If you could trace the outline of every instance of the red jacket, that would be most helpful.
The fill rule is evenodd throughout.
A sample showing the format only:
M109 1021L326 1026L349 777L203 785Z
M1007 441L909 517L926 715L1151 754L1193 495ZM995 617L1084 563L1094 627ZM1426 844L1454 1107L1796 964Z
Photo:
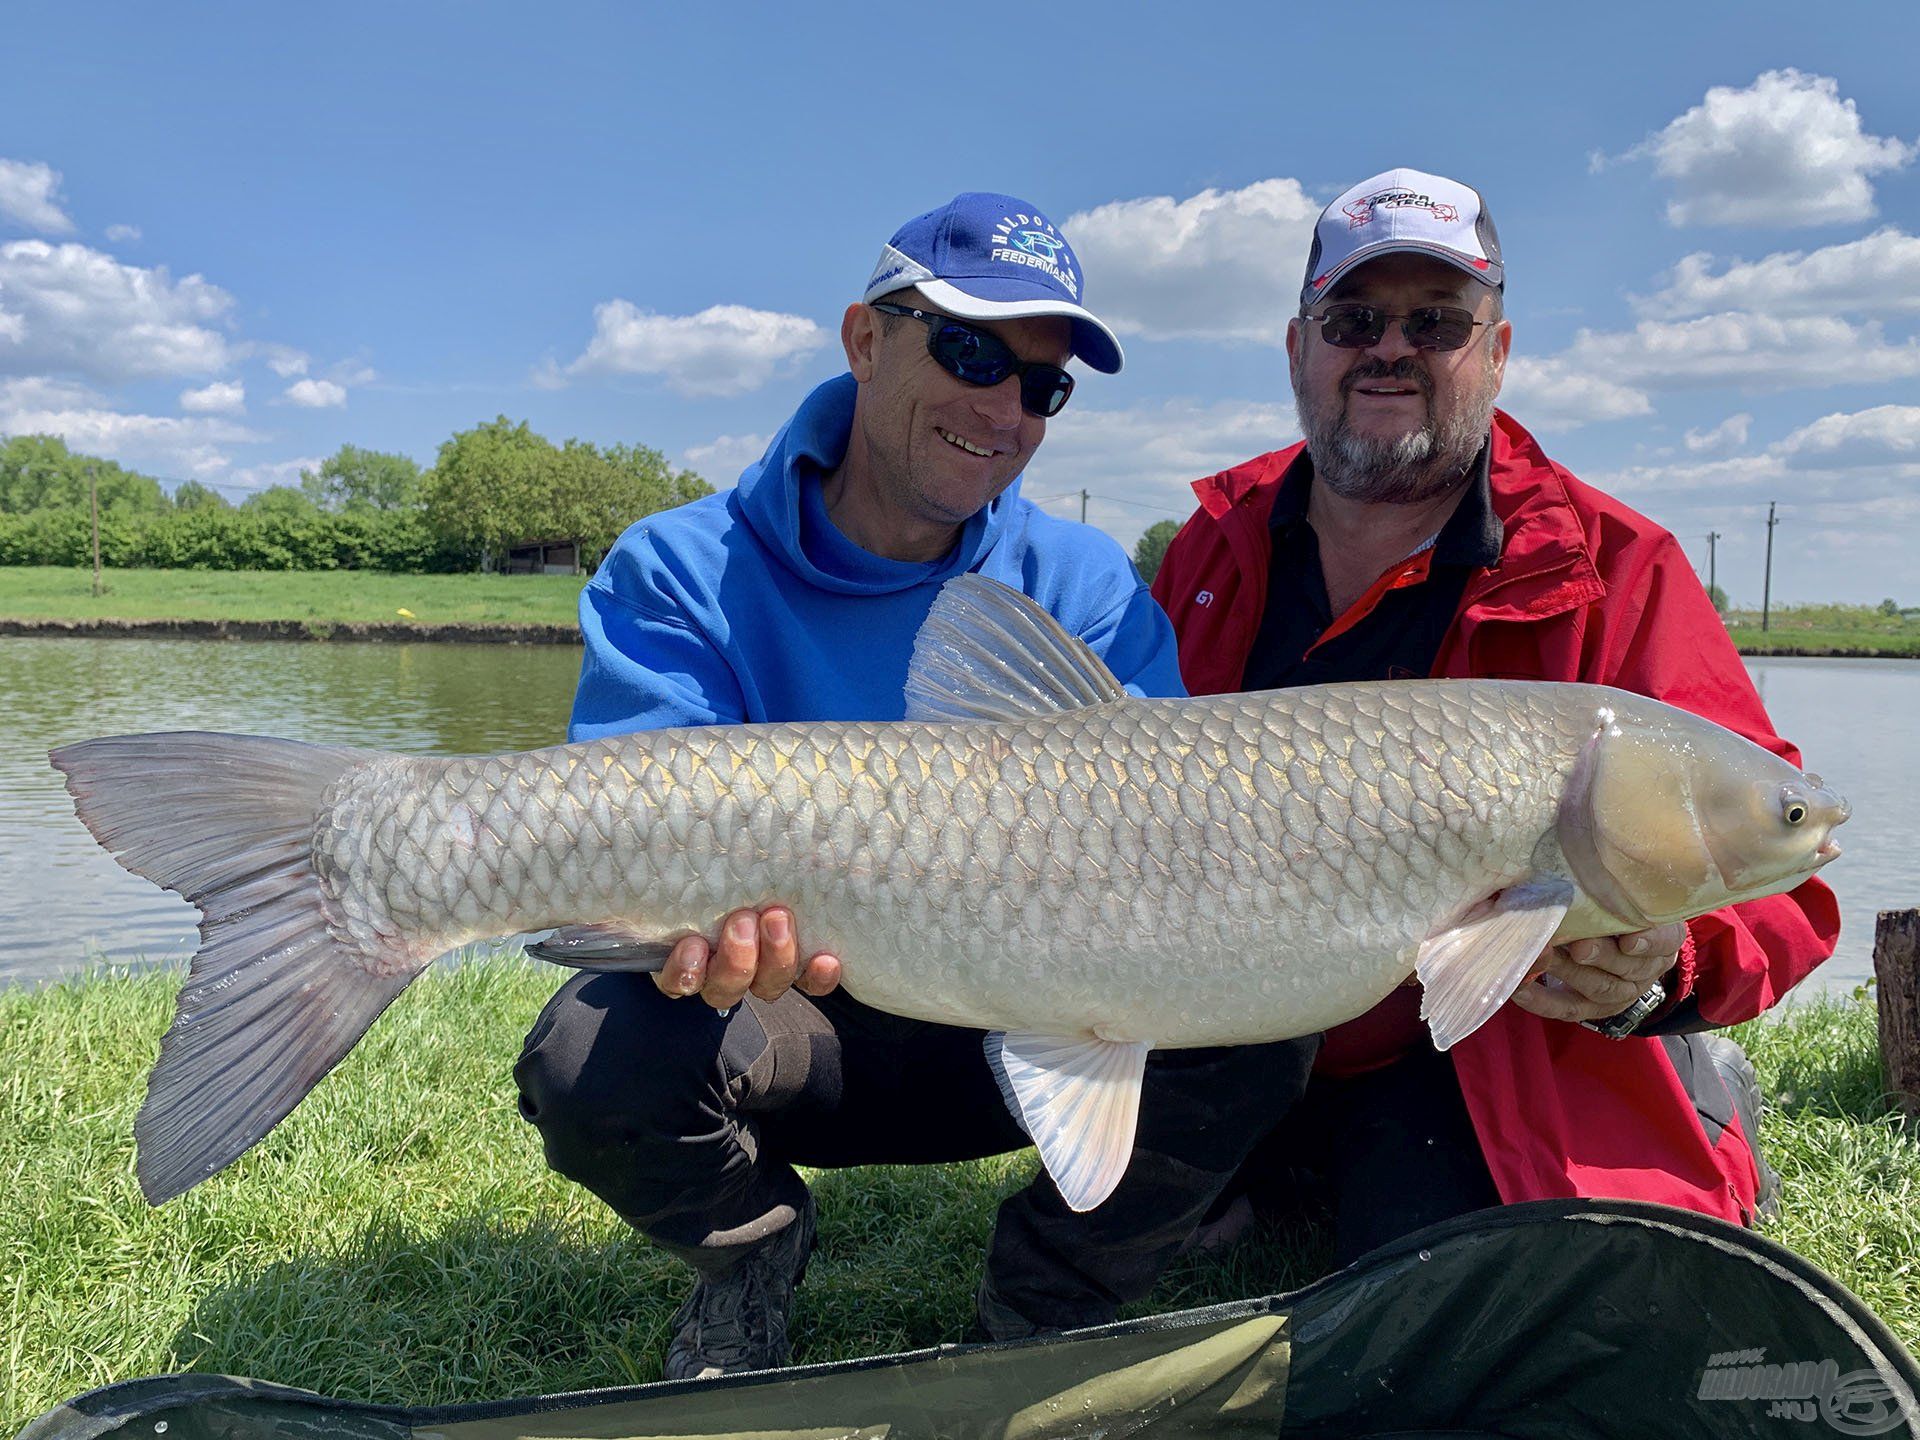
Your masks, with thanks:
M1501 562L1472 575L1434 667L1437 676L1598 682L1644 693L1713 719L1798 764L1799 752L1777 735L1716 612L1674 538L1654 523L1567 474L1512 417L1496 411L1491 462L1491 500L1506 532ZM1738 1222L1751 1216L1757 1180L1751 1150L1736 1121L1711 1140L1661 1040L1637 1036L1618 1041L1508 1005L1452 1051L1460 1084L1492 1177L1506 1203L1557 1197L1616 1197L1673 1204ZM1152 588L1175 624L1185 682L1195 695L1237 690L1268 597L1269 520L1282 477L1302 447L1296 444L1194 483L1201 505L1170 545ZM1829 887L1812 878L1788 894L1747 902L1692 920L1679 967L1677 1002L1691 995L1705 1021L1728 1025L1760 1014L1831 953L1838 933L1838 909Z

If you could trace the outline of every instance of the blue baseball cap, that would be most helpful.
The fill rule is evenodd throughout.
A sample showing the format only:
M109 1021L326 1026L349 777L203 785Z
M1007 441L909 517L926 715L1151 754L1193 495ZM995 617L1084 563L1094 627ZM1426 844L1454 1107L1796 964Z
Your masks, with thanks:
M901 226L885 247L862 296L868 304L905 287L916 287L929 303L961 319L994 320L1060 315L1072 321L1072 354L1097 371L1110 374L1122 369L1123 352L1114 332L1081 304L1083 282L1077 258L1057 228L1031 204L1010 195L972 191Z

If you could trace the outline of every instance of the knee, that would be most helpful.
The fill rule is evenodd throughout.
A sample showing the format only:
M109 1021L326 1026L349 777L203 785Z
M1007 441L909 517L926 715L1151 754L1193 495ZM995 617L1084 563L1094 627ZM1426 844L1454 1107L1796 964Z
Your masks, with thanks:
M719 1081L718 1052L725 1025L717 1013L695 1000L675 1001L661 995L648 976L585 973L568 981L550 1001L528 1035L514 1070L520 1115L541 1130L554 1166L566 1173L565 1155L599 1150L609 1143L675 1123L676 1110L699 1105Z

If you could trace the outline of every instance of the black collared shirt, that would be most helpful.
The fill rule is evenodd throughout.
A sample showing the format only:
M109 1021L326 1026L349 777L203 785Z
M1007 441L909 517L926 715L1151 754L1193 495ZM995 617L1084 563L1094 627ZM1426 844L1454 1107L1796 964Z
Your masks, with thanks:
M1468 490L1431 545L1391 568L1345 616L1332 616L1316 534L1306 516L1314 476L1310 455L1303 449L1283 478L1272 517L1269 592L1261 627L1243 672L1242 689L1261 690L1320 683L1424 677L1430 675L1473 570L1498 564L1505 534L1490 500L1490 447L1483 445L1469 472Z

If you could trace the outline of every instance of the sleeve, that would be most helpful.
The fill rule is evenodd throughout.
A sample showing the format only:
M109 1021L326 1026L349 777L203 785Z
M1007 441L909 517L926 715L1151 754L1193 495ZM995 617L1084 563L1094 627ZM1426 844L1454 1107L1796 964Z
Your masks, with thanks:
M1587 678L1652 696L1722 724L1797 765L1802 762L1798 750L1777 733L1718 614L1673 537L1663 533L1648 542L1638 563L1618 555L1610 568L1602 626L1588 637ZM1673 973L1668 1004L1641 1033L1669 1033L1728 1025L1752 1018L1771 1006L1831 954L1840 929L1837 902L1827 884L1812 877L1791 892L1726 907L1689 921L1687 941Z
M1129 593L1082 632L1081 638L1101 657L1131 694L1151 698L1184 697L1187 693L1181 680L1176 639L1170 621L1147 587L1133 574Z
M631 600L597 576L581 591L579 614L585 651L568 734L573 742L655 728L744 722L745 700L737 678L715 646L682 614L674 614L671 601L644 588Z

